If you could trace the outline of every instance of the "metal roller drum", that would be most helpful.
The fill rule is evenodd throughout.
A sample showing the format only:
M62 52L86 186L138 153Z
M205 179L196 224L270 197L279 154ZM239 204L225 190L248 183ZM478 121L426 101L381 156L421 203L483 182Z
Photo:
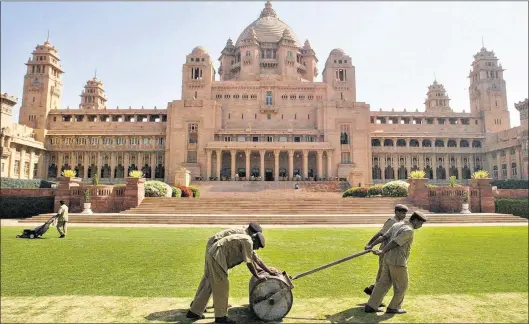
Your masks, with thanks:
M251 278L250 283L250 306L255 315L260 319L264 321L276 321L280 320L288 314L293 304L292 285L285 272L284 274L276 276L268 276L267 280L261 281L254 277Z

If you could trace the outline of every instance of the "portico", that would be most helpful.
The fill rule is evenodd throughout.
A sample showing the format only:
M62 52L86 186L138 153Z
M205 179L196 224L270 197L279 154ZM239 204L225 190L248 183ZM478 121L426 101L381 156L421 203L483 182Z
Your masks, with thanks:
M299 145L300 143L251 143L209 142L206 148L207 163L206 170L208 179L225 180L233 180L237 179L249 181L254 180L268 181L291 180L298 176L304 178L329 178L332 173L332 149L328 143L310 143L310 145Z

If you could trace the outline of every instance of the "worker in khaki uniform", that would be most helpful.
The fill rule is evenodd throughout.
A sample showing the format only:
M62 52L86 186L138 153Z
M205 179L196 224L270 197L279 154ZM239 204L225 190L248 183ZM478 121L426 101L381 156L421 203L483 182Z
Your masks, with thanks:
M237 234L244 234L250 236L254 234L262 232L262 227L256 223L252 222L246 227L239 227L226 229L217 233L209 238L206 245L205 256L205 260L207 259L207 255L208 251L212 245L221 239L227 236ZM204 293L204 289L211 289L207 283L208 281L206 277L203 277L198 286L194 300L200 295ZM258 257L254 252L253 254L254 258L258 259ZM193 301L190 306L191 308Z
M401 308L408 285L408 272L407 265L415 230L421 227L428 219L420 212L416 211L411 216L409 221L405 221L394 224L390 230L376 240L369 247L370 249L374 246L386 240L390 242L381 250L374 250L373 253L377 255L384 255L383 264L383 268L379 279L376 283L374 289L368 302L365 307L365 312L370 313L383 310L379 306L392 285L395 293L385 313L394 314L402 314L407 312Z
M57 219L56 224L57 229L60 235L59 238L63 238L65 237L67 232L68 212L68 208L65 203L65 202L61 200L60 203L60 207L57 214L56 215Z
M202 314L212 292L213 296L215 319L215 323L235 323L231 319L227 318L229 287L228 270L243 262L245 262L252 275L261 280L266 280L266 274L258 274L257 270L254 264L253 250L257 250L265 247L265 240L262 233L257 233L250 236L243 234L235 234L224 237L211 246L207 254L204 278L206 279L205 286L201 293L196 296L186 317L193 320L205 318ZM263 262L259 266L268 273L274 274Z
M385 234L395 223L403 221L408 211L408 206L401 204L397 204L394 209L395 215L387 219L380 231L375 234L368 243L365 248L367 250L369 246L371 246L374 241ZM382 271L383 265L383 254L379 258L379 265L375 283L379 280ZM367 295L371 295L371 294L375 285L376 284L372 284L364 289L364 291ZM380 245L380 249L384 249L383 248L387 242L382 242Z

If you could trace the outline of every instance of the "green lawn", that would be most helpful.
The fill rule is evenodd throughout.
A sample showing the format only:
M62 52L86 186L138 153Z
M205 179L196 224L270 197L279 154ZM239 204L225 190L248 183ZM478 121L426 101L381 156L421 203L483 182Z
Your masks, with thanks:
M203 272L204 249L207 238L219 229L213 228L105 228L71 227L67 239L59 239L53 226L42 240L27 240L14 238L23 228L5 227L1 229L1 296L62 296L66 295L152 297L192 297ZM416 232L409 268L411 284L408 295L474 294L493 293L528 293L528 227L430 227L426 226ZM294 275L362 250L376 228L307 228L301 229L267 229L264 233L267 239L267 248L259 251L260 256L269 264ZM372 253L295 281L295 298L332 298L362 296L364 287L372 282L376 274L377 259ZM247 298L249 273L245 266L239 266L230 273L230 297Z

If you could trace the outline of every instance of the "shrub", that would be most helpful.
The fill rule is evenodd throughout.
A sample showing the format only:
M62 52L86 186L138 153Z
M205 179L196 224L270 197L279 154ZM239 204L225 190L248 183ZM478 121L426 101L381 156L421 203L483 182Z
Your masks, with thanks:
M76 177L76 172L74 170L68 169L70 170L64 170L61 175L64 177L66 177L71 178Z
M181 197L193 197L193 193L188 187L182 186L178 186L177 189L178 187L181 191Z
M469 191L467 190L466 189L463 193L463 202L464 204L468 204L469 202Z
M436 188L437 186L433 184L427 184L427 188Z
M412 171L410 174L410 178L413 179L421 179L425 178L426 174L425 172L420 170L415 170L417 171Z
M457 180L456 176L450 176L449 179L449 184L447 184L451 187L455 187L458 186L457 181Z
M182 195L182 190L176 187L172 187L172 197L175 197L180 198Z
M384 196L393 197L407 197L408 195L408 189L409 185L407 182L401 181L393 181L385 184L383 188L383 194Z
M471 177L473 179L486 179L490 178L488 172L484 170L479 170L474 172Z
M358 187L354 187L345 191L343 195L344 199L346 197L367 197L368 193L368 188Z
M142 178L143 176L143 175L142 171L138 170L134 171L132 171L129 173L129 177L134 178Z
M20 179L4 178L0 178L0 187L3 188L55 188L57 184L55 182L51 182L46 180L34 179Z
M92 176L91 181L92 179L92 185L97 186L99 185L99 177L97 172L95 172Z
M199 198L200 196L200 189L196 187L192 186L187 187L191 190L194 198Z
M24 218L46 213L53 213L54 207L54 196L46 197L21 197L3 196L0 200L0 218Z
M84 192L84 203L90 203L91 201L91 194L89 189L86 189Z
M127 185L125 184L114 184L114 187L124 187Z
M145 181L145 196L148 197L165 197L172 193L171 187L163 182L155 180Z
M510 179L506 180L495 180L491 182L491 186L495 186L499 189L529 189L529 181L527 180L523 180Z
M504 213L522 217L529 218L529 202L527 198L495 198L495 211L498 213Z
M371 186L368 190L368 195L371 196L376 196L383 195L383 189L384 185L380 184L378 184Z

